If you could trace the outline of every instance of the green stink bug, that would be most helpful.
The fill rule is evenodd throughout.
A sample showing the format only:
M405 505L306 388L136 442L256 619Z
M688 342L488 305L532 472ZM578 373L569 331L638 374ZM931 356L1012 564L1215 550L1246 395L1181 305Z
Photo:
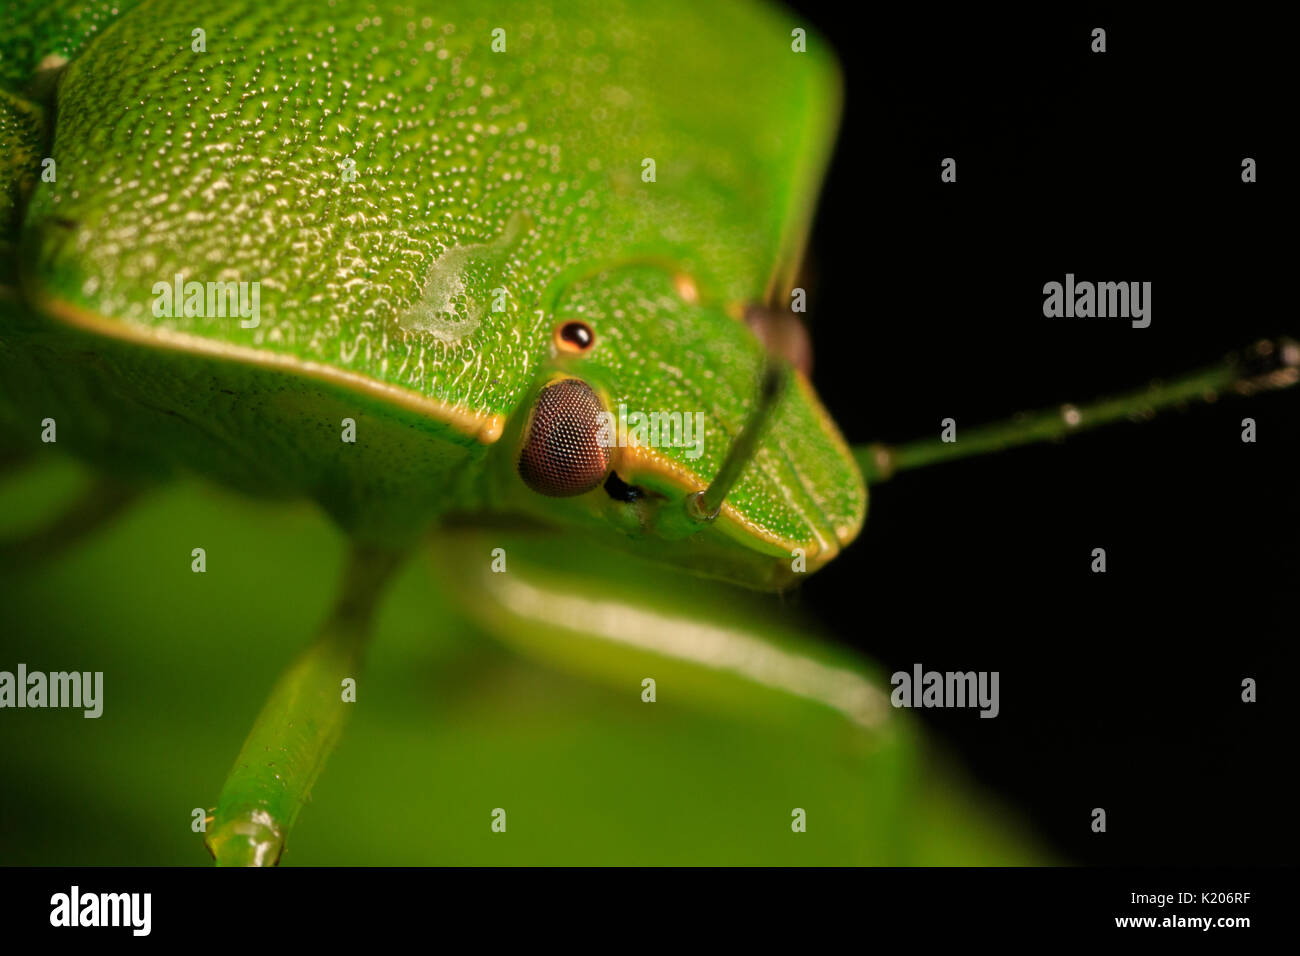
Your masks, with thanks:
M36 31L15 56L27 63L5 95L6 123L19 139L6 163L16 264L7 287L3 360L6 428L20 435L49 418L65 446L115 473L140 480L196 471L252 495L314 499L357 543L344 594L321 639L285 675L247 741L206 837L219 862L273 862L343 723L337 686L357 671L364 635L386 576L430 529L470 520L527 520L573 530L700 574L775 590L822 566L857 535L866 511L866 482L804 375L770 358L744 317L779 310L789 293L833 127L837 80L826 54L789 51L787 22L762 6L666 14L579 7L556 14L478 8L454 21L370 3L285 14L243 4L173 12L148 3L130 9L57 65L66 36ZM1243 369L1225 365L1186 383L1103 407L980 434L972 442L861 450L857 457L872 482L932 459L1046 437L1241 381ZM878 701L857 681L781 658L745 675L823 701L871 726ZM600 442L598 415L620 409L704 417L699 443ZM751 51L724 42L736 30L789 54L754 67ZM31 171L47 140L59 172L33 189ZM1248 370L1251 379L1291 380L1289 347L1276 367ZM521 616L538 594L521 587L506 610ZM718 55L704 59L677 40L685 32ZM272 773L256 757L269 750L285 755Z
M782 69L755 76L745 49L703 62L677 40L684 28L721 40L736 27L783 45L784 21L762 6L672 16L571 7L558 15L509 3L450 20L367 4L310 13L225 4L181 11L148 4L127 8L64 64L70 27L38 18L14 35L10 109L39 117L15 156L24 161L49 144L58 173L34 190L24 162L14 162L17 274L7 300L4 373L6 418L17 430L38 407L67 448L134 478L198 471L252 494L314 498L357 542L359 558L334 631L281 685L247 747L272 742L305 760L281 779L232 782L207 839L214 850L271 862L337 730L337 720L301 716L302 686L356 668L357 632L388 568L439 519L462 513L525 515L586 530L707 573L770 588L791 581L793 551L815 570L857 534L866 496L850 452L802 376L765 370L765 350L742 319L745 308L781 300L790 284L832 129L837 80L825 54L784 57ZM573 465L547 449L555 442L591 441L591 414L598 408L703 415L703 435L692 448L623 443L570 496L527 477L533 459L552 470ZM727 464L729 477L704 513L689 515L683 506ZM58 78L43 102L30 102L29 74L58 62ZM579 379L588 400L579 410L547 399ZM236 283L255 284L256 304L234 303ZM72 389L49 388L70 365L79 366ZM718 136L748 145L730 154L712 148ZM139 69L112 69L125 53Z

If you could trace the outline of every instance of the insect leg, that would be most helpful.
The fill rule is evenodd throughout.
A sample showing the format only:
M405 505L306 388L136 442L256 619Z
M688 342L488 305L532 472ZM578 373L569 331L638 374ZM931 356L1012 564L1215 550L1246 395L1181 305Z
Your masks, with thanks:
M340 597L316 639L281 676L253 726L226 781L205 840L218 866L262 866L278 864L288 833L341 734L348 711L346 682L357 677L377 606L404 555L354 545L345 571Z
M31 567L60 555L109 523L135 501L142 490L136 486L123 484L108 478L97 478L81 495L61 513L41 527L0 542L0 569Z
M501 531L464 530L449 532L432 554L448 596L463 598L462 611L484 630L520 652L593 679L641 693L644 678L654 678L672 699L693 701L700 706L767 716L781 711L793 722L842 721L868 734L879 734L888 728L891 711L881 677L864 670L860 659L813 638L794 620L773 616L771 607L745 592L590 545L590 551L562 538ZM505 573L494 573L487 561L466 560L465 555L487 555L498 545L509 562Z

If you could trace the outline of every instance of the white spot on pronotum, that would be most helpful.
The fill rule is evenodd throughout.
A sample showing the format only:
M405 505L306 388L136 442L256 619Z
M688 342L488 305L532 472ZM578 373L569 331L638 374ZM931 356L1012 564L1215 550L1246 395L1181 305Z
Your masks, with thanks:
M191 34L193 39L191 46L193 52L200 53L206 52L206 34L204 28L195 28Z
M792 559L791 566L792 571L796 573L802 573L806 572L806 553L804 549L800 548L796 548L791 551Z
M195 808L191 811L192 821L191 826L192 832L206 832L207 812L202 808Z
M656 182L656 164L653 158L647 157L642 160L642 170L641 177L643 182L649 183Z
M43 159L41 164L42 168L41 177L42 182L56 182L56 164L54 159L48 157Z
M1256 680L1253 678L1244 678L1241 685L1243 689L1241 697L1243 702L1251 703L1256 702Z
M1256 159L1247 157L1242 160L1242 172L1241 177L1243 182L1248 183L1252 183L1256 182Z
M957 179L957 164L954 158L948 157L941 160L941 181L947 183L954 183Z
M398 321L406 328L428 333L441 342L453 346L476 332L493 304L495 280L502 274L511 251L534 229L534 222L527 212L516 210L508 219L500 236L486 243L447 246L429 266L419 298ZM485 279L490 285L478 285Z
M57 439L56 434L56 423L54 419L48 417L43 419L41 423L42 427L41 440L44 443L56 443Z
M1102 53L1106 52L1106 31L1102 28L1094 28L1091 34L1092 39L1091 50L1095 53Z
M1106 832L1106 811L1102 808L1094 808L1092 812L1092 819L1091 828L1093 832L1098 833Z
M492 559L491 566L492 573L504 573L507 571L506 556L506 552L504 548L497 547L492 550L491 555Z
M1061 412L1062 419L1066 425L1073 428L1079 426L1082 421L1082 415L1078 408L1072 405L1062 405Z
M957 439L956 432L956 423L954 418L946 418L941 421L941 441L945 443L955 443Z
M193 548L191 554L193 558L191 568L193 573L206 573L206 553L204 548Z
M502 833L506 832L506 811L502 808L494 808L491 813L492 819L491 828L493 833Z
M791 830L796 833L802 833L806 832L806 811L802 808L794 808L791 813L792 817Z
M792 298L791 311L797 313L802 313L806 312L806 291L802 288L797 287L792 290L791 294Z
M342 688L341 697L342 702L356 703L356 683L355 679L349 677L342 680L341 685Z
M1243 443L1256 443L1256 421L1252 418L1244 418L1241 423L1242 427L1242 432L1241 439Z
M342 419L341 423L342 427L341 436L341 441L345 443L356 443L356 424L355 419L349 417Z
M801 53L806 52L806 32L804 28L794 28L791 32L792 39L791 48L792 52Z
M1091 567L1093 573L1106 573L1106 551L1102 548L1094 548L1091 554L1093 559Z
M507 46L507 37L505 29L500 27L492 29L491 34L492 39L491 46L492 52L499 53L506 52Z
M644 678L641 683L642 690L641 699L644 702L656 702L656 691L657 685L655 679L651 678Z

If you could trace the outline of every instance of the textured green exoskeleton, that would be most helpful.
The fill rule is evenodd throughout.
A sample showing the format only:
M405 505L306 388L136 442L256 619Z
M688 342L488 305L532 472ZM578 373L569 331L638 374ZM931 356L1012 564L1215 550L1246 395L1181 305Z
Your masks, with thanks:
M256 494L312 495L359 541L402 548L448 511L524 511L622 535L653 525L658 493L674 498L707 485L756 399L763 350L736 310L785 296L832 136L837 78L825 53L793 54L784 17L758 4L652 11L570 3L557 13L516 3L404 16L401 7L360 3L321 8L229 3L184 8L146 3L124 13L63 69L55 98L43 108L58 179L32 191L21 229L22 299L42 316L12 348L23 357L5 376L7 391L26 405L79 348L102 356L74 393L40 403L50 417L79 422L61 442L146 472L198 469ZM741 475L716 522L671 559L765 586L789 579L790 550L803 547L817 565L855 535L866 497L843 442L803 382L788 389L753 466ZM633 507L602 494L561 501L522 488L514 474L515 429L540 388L557 374L582 377L612 410L704 412L702 455L665 447L619 455L618 477L651 493ZM155 315L155 284L182 280L260 282L258 325L225 316ZM593 328L596 343L582 356L557 350L555 327L576 318ZM343 417L358 422L355 446L338 440ZM192 30L206 31L206 52L193 51ZM491 49L496 28L505 31L505 51ZM643 181L644 160L654 160L654 182Z
M823 47L795 54L786 17L757 3L658 9L603 4L481 4L408 10L397 4L343 3L328 7L227 3L178 6L149 2L62 16L36 13L5 46L6 106L23 121L19 150L6 149L15 257L2 355L6 423L17 433L48 417L59 423L59 443L117 473L146 478L196 470L254 495L311 496L371 554L403 551L447 515L515 515L585 530L704 573L767 588L791 581L793 551L813 570L855 536L865 513L865 488L846 446L804 379L788 372L760 444L712 521L685 520L684 499L708 485L758 401L766 352L742 319L744 309L786 298L832 138L838 80ZM690 447L615 447L610 470L631 492L617 498L602 486L564 499L536 493L516 473L521 434L540 391L559 377L581 378L610 411L704 413L698 458ZM287 676L254 731L305 757L290 783L255 781L247 798L223 799L210 843L221 857L226 824L247 831L250 814L279 834L291 821L337 728L293 695L316 679L332 690L354 668L355 647L309 655ZM259 282L257 319L158 307L157 283ZM556 329L578 320L595 336L585 353L567 350ZM33 160L48 154L57 163L54 181L35 183ZM355 421L356 443L339 439L344 418ZM58 83L31 81L44 68Z
M654 595L628 592L593 567L585 583L488 571L495 540L466 526L565 529L590 542L592 562L609 546L712 578L775 591L823 565L859 534L872 481L935 456L925 448L849 450L803 374L764 347L745 316L787 310L838 110L837 70L820 39L793 50L791 17L762 3L282 3L145 1L24 6L0 46L0 244L0 428L13 442L34 442L45 419L57 422L59 443L127 485L194 472L255 496L314 499L357 544L342 595L319 640L283 675L244 746L206 835L218 863L273 863L344 722L339 683L357 673L374 606L403 554L441 527L440 562L484 627L587 671L629 677L617 645L677 662L697 693L833 711L877 735L888 713L875 686L830 652L703 621L651 624ZM596 409L702 415L697 444L623 442L591 459L542 458L538 479L521 476L521 452L552 424L548 388L564 388ZM1034 440L1186 396L1145 392L1075 421L1048 420ZM211 283L257 284L256 306L239 311ZM590 439L566 404L555 413L562 439ZM962 449L981 450L1019 440L1000 429ZM1240 367L1207 372L1219 389L1242 379ZM543 548L534 563L560 575Z

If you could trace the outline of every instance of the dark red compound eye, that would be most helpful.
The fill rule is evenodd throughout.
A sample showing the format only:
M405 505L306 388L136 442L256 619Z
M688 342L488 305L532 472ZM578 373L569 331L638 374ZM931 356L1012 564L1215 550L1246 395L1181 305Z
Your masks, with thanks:
M589 350L594 343L595 336L593 331L586 323L578 321L569 321L558 326L555 333L555 340L558 348L564 351L575 353L580 353Z
M518 460L518 473L527 486L541 494L553 497L567 497L581 494L601 485L610 469L612 450L600 441L601 414L605 410L599 398L587 384L577 379L563 379L543 389L537 400L529 430Z

